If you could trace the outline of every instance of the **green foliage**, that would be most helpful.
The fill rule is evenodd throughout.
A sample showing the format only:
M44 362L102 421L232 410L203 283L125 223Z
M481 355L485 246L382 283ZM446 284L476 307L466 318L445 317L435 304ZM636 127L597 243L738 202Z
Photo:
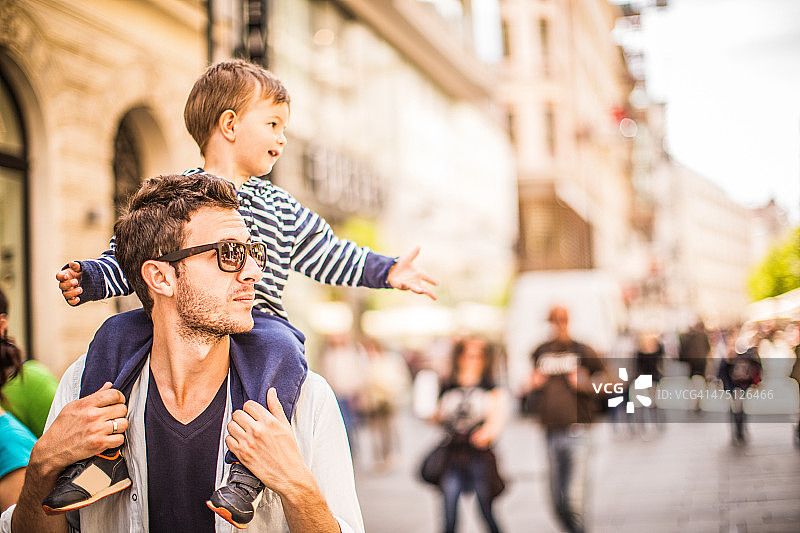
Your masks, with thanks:
M755 267L748 281L748 286L751 298L755 301L776 296L800 287L800 225L789 234L787 238L770 249L762 262Z

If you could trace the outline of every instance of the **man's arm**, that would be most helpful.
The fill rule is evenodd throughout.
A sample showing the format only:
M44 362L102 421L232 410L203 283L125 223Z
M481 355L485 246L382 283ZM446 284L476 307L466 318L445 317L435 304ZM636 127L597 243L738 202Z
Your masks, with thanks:
M228 427L229 434L226 438L227 446L265 485L280 496L289 529L293 533L340 533L340 528L319 488L313 475L304 462L290 425L274 389L270 389L267 398L268 410L254 401L247 401L242 410L234 412Z
M49 516L43 512L42 501L53 488L59 475L66 467L79 460L90 457L106 449L121 446L124 439L122 434L129 425L125 418L127 411L122 393L111 388L111 383L106 383L100 390L93 394L66 404L34 446L30 458L23 487L16 507L13 512L12 523L14 533L38 533L63 532L68 529L64 515ZM117 419L118 434L111 434L113 419ZM60 407L54 403L53 409Z

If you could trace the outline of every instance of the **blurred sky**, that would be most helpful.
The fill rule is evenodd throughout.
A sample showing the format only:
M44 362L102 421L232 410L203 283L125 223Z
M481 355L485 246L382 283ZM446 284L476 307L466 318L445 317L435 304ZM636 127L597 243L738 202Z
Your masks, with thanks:
M671 0L665 9L648 8L643 11L641 41L644 53L647 90L654 100L667 102L667 146L676 161L719 184L735 202L750 206L760 205L773 198L789 212L791 221L797 224L800 214L800 0Z

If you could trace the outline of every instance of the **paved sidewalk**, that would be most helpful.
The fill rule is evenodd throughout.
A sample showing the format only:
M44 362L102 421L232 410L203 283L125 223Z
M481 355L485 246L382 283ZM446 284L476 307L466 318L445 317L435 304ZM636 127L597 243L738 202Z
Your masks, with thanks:
M643 439L626 431L614 432L611 424L603 423L594 426L590 498L588 505L590 532L800 533L800 453L789 423L761 423L749 425L749 442L744 446L732 446L728 424L699 423L663 424L663 430ZM365 430L358 438L359 454L356 460L356 482L368 533L435 533L441 531L440 496L436 489L417 480L416 470L423 455L438 439L437 429L404 413L397 419L401 435L401 452L393 467L383 471L374 468L369 459L371 442ZM542 433L538 425L528 419L514 418L498 445L498 461L509 486L496 502L496 516L505 533L560 531L551 514L547 494L547 470ZM459 511L459 533L485 532L473 495L462 499Z

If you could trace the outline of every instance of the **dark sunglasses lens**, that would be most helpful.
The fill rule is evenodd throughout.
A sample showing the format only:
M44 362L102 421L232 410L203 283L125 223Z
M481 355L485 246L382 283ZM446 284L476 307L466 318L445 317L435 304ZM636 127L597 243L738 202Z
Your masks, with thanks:
M254 243L251 248L251 255L254 259L259 267L262 271L266 268L267 258L267 251L266 246L262 243Z
M221 244L219 252L219 263L222 270L228 272L237 272L243 267L246 251L244 244L233 242L226 242Z

